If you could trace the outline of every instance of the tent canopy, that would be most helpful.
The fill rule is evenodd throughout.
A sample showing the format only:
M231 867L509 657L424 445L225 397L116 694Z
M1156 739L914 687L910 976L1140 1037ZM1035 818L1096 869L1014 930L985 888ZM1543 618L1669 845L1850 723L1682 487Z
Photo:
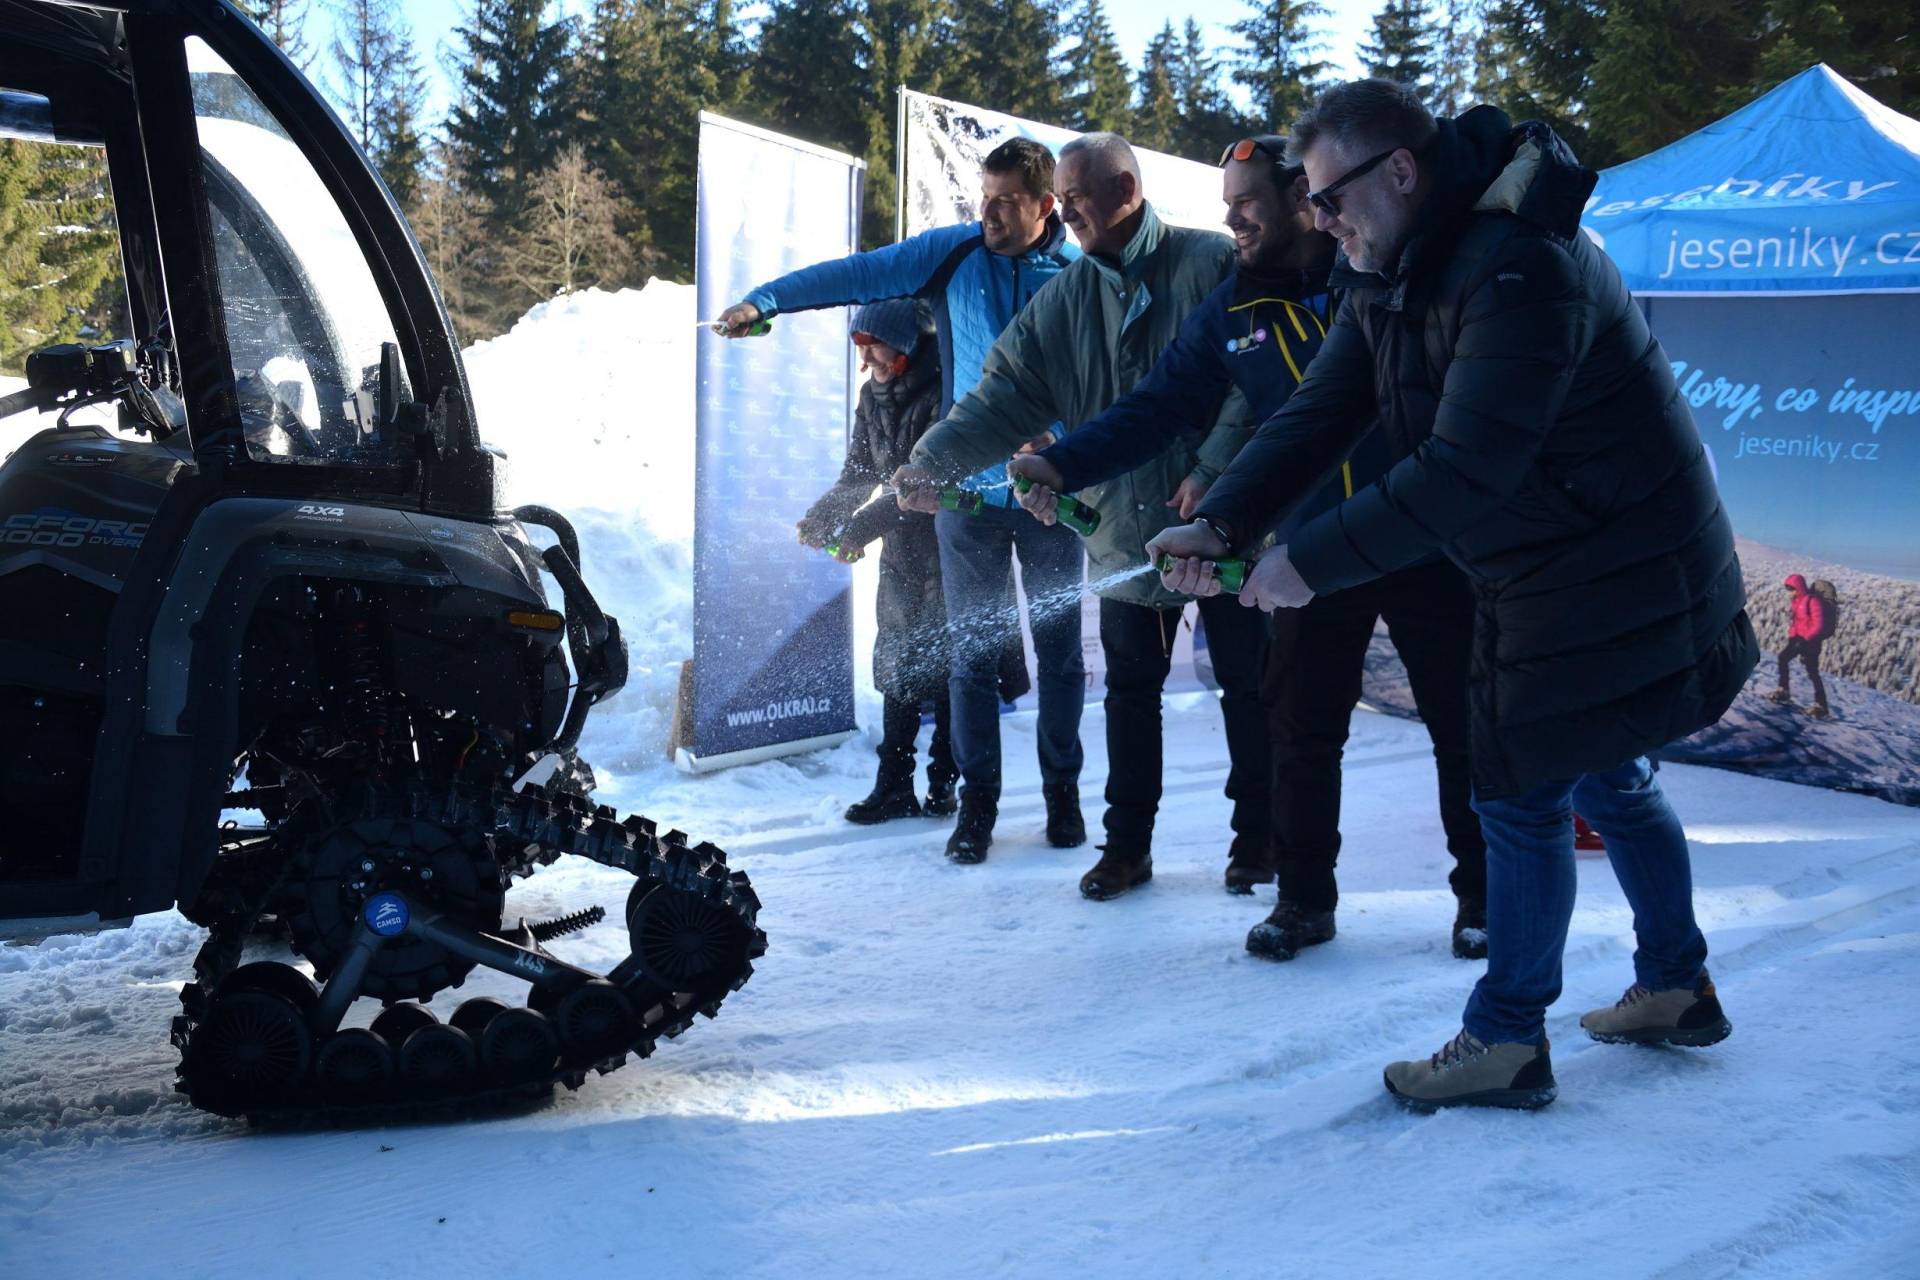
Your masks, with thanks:
M1636 295L1920 292L1920 123L1879 103L1822 63L1794 77L1730 115L1654 153L1603 171L1583 215L1583 227L1613 258Z

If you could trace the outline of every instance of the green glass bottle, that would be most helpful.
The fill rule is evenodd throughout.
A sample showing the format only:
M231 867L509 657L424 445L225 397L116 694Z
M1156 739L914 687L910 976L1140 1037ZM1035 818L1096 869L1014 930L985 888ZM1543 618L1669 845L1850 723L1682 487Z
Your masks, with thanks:
M1098 529L1101 518L1098 510L1070 495L1059 493L1056 515L1060 523L1084 537L1092 534ZM1015 489L1024 495L1032 488L1033 482L1028 476L1018 476L1014 478Z
M837 559L841 558L841 539L837 537L825 545L823 549L828 555ZM845 563L856 562L864 557L864 548L852 548L851 555L846 558Z
M969 515L976 515L982 510L984 503L981 493L956 487L944 487L939 490L939 502L943 509Z
M1243 559L1213 559L1215 575L1223 590L1228 593L1237 594L1243 589L1253 562ZM1164 554L1156 563L1155 568L1164 574L1172 565L1173 557Z

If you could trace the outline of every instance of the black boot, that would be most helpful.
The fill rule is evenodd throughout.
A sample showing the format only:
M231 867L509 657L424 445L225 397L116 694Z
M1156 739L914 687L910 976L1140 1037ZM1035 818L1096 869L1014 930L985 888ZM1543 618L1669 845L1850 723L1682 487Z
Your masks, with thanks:
M1080 881L1080 890L1084 897L1095 900L1110 900L1152 880L1152 866L1150 849L1143 846L1123 847L1118 841L1100 847L1101 857Z
M1086 831L1079 803L1077 782L1043 784L1043 794L1047 810L1046 835L1049 844L1058 848L1078 847L1086 842Z
M1270 840L1266 835L1250 836L1237 834L1230 847L1228 864L1224 874L1224 885L1227 893L1237 895L1250 895L1256 885L1274 882L1276 878Z
M914 773L913 762L910 756L905 762L883 759L873 789L867 797L848 807L843 814L847 822L863 825L872 825L899 818L920 816L921 808L914 792Z
M1486 959L1488 952L1485 903L1481 900L1461 898L1458 903L1456 916L1452 929L1452 949L1454 957L1464 959Z
M984 861L992 841L992 830L997 817L997 801L985 798L970 788L962 796L955 828L946 845L945 855L951 861L962 864L976 864Z
M953 777L936 776L930 773L928 783L928 793L921 810L927 816L942 817L954 814L958 808L956 781Z
M1246 949L1253 954L1280 961L1290 960L1306 947L1326 942L1335 936L1335 913L1331 911L1311 911L1283 898L1263 922L1252 929L1246 939Z

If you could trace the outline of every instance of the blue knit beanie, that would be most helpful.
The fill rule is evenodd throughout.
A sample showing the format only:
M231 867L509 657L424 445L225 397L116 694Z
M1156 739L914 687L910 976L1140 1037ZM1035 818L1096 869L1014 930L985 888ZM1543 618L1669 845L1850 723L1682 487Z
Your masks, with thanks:
M863 305L854 312L850 328L853 334L865 334L911 357L923 336L923 329L917 304L913 298L893 298Z

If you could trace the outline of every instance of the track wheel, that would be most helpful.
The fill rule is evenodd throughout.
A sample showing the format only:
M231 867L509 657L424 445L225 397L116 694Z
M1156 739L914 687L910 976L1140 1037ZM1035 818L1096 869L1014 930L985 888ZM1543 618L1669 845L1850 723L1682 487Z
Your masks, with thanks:
M338 1102L362 1102L384 1096L390 1088L396 1073L396 1055L391 1045L381 1036L368 1029L354 1028L338 1032L324 1043L316 1057L315 1076L320 1090L328 1099Z
M410 1092L430 1098L438 1094L454 1092L465 1085L477 1067L477 1053L472 1039L463 1031L451 1026L437 1023L420 1027L408 1035L400 1050L398 1066L400 1079Z
M704 996L725 995L747 963L752 931L734 912L708 900L643 880L631 891L627 911L632 950L645 976L669 991L691 992Z
M516 1083L545 1078L552 1069L559 1054L559 1037L550 1019L538 1011L528 1008L509 1008L493 1017L479 1036L479 1052L482 1065L489 1076L506 1083Z
M385 1039L397 1052L413 1032L423 1027L438 1025L438 1020L432 1012L419 1005L410 1003L397 1003L382 1010L371 1023L371 1031Z
M620 987L602 978L582 983L561 997L554 1011L554 1022L569 1057L578 1060L594 1060L624 1051L639 1031L631 1003Z
M277 995L289 1000L304 1016L318 1002L319 990L306 974L285 964L268 961L257 961L237 967L220 985L220 992L256 991Z
M188 1044L185 1063L195 1103L225 1114L236 1114L251 1103L275 1101L294 1090L306 1074L311 1055L311 1039L301 1010L285 997L265 991L222 991L211 1003Z
M497 997L472 997L461 1003L447 1021L450 1025L465 1032L477 1042L488 1024L497 1016L510 1007Z

